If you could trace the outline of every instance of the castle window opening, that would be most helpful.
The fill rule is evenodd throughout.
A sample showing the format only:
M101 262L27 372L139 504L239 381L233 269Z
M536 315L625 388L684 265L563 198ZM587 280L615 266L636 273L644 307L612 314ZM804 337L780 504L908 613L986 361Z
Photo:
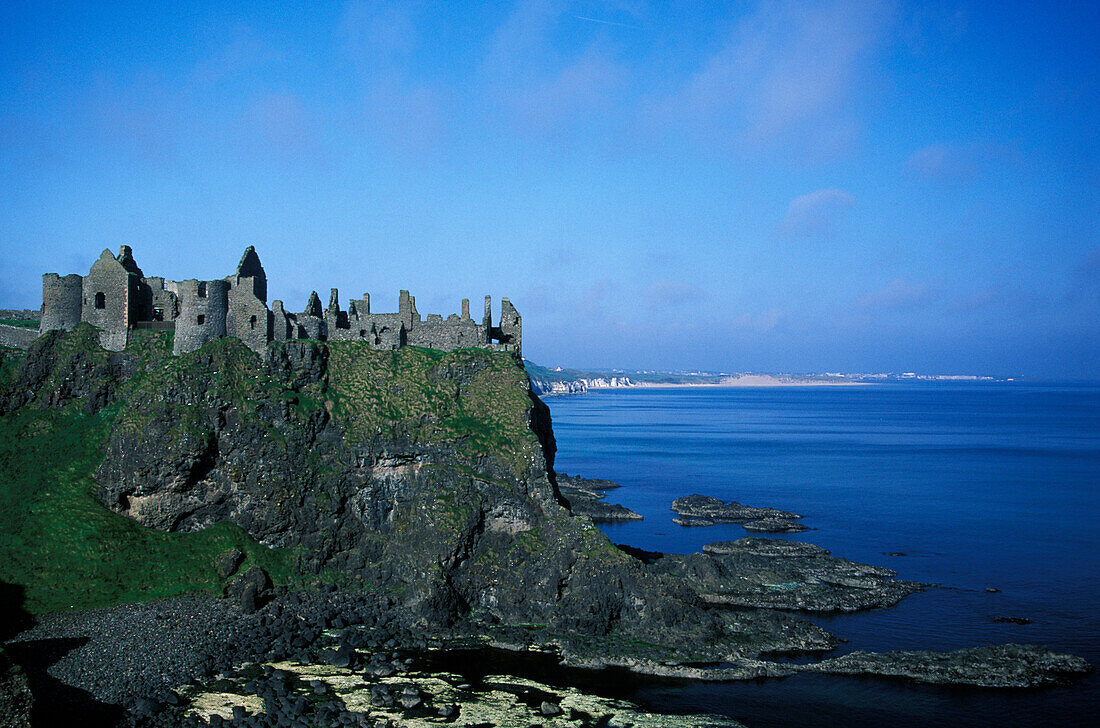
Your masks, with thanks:
M164 313L163 308L155 307L152 314L152 320L157 321L164 321Z
M255 329L257 322L257 317L256 315L252 315L250 319L250 329Z
M198 284L198 289L197 293L198 297L203 298L207 297L207 285L204 281Z
M197 324L202 326L205 322L205 315L198 315L197 318Z
M359 334L360 338L365 338L367 333L365 329L360 329Z
M105 309L105 294L102 292L97 292L95 295L95 300L94 305L96 309Z

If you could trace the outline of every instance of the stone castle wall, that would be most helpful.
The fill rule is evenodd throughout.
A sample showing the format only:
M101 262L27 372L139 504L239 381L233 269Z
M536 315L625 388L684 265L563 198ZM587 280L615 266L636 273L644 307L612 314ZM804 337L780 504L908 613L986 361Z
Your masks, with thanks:
M38 331L32 329L4 324L0 324L0 346L23 349L28 348L33 341L40 335Z
M112 335L107 338L112 345L104 347L113 350L119 350L125 346L126 337L117 335L127 330L132 320L130 295L133 287L128 272L110 252L105 250L93 265L88 275L84 277L82 284L82 320ZM43 314L45 319L48 312L44 309Z
M273 317L265 302L256 296L252 278L248 278L243 285L233 285L228 292L228 308L225 323L225 334L239 339L257 353L261 353L273 338Z
M144 284L142 293L146 299L142 307L150 312L148 318L154 321L173 321L179 316L179 302L176 290L177 282L167 281L161 277L151 277L142 279Z
M350 301L346 312L340 307L338 290L331 289L328 306L322 309L320 298L313 291L303 313L291 313L278 299L267 306L267 277L253 247L246 248L234 275L215 281L172 281L159 277L145 277L126 245L116 257L105 249L86 276L47 273L43 277L43 303L40 333L56 329L69 330L82 320L99 328L102 346L115 351L125 347L130 331L138 328L175 330L173 350L176 354L190 352L219 337L234 336L262 356L270 342L297 339L360 341L375 349L393 349L408 345L439 349L478 348L521 354L521 318L508 299L502 299L500 326L492 327L491 300L487 295L481 324L471 318L468 298L462 301L460 314L420 316L414 297L404 290L399 292L398 312L372 313L369 295Z

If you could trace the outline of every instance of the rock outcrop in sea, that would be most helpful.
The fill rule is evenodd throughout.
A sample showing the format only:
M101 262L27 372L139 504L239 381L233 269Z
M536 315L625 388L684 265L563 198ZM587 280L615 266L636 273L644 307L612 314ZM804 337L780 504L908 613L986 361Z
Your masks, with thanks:
M717 523L742 525L748 531L775 533L794 533L809 530L806 526L798 522L802 515L767 507L754 507L743 505L735 501L724 502L717 498L698 494L676 498L671 507L679 516L672 521L684 527L713 525Z
M623 522L644 520L640 514L621 505L605 502L606 491L621 487L616 483L607 480L583 478L578 476L571 476L560 472L555 475L559 491L566 500L571 511L575 515L587 516L594 522Z

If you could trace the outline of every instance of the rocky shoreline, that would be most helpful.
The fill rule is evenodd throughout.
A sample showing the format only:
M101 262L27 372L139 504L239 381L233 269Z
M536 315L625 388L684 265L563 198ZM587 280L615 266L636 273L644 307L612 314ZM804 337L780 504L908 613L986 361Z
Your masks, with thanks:
M36 725L60 724L78 713L86 726L171 726L182 725L298 726L319 725L378 726L480 725L489 726L580 726L603 725L668 726L738 726L736 721L712 716L655 714L631 702L573 688L554 687L516 675L489 675L473 684L461 674L428 668L428 655L466 649L473 660L485 661L484 648L545 653L567 666L591 669L618 667L643 675L710 681L752 680L807 672L901 678L917 682L996 688L1019 688L1069 684L1093 669L1084 660L1031 645L1004 645L946 652L854 653L802 664L760 658L755 648L718 668L668 664L657 659L590 652L533 625L497 629L462 625L447 629L419 626L390 598L331 590L292 593L276 587L261 596L267 602L251 613L238 600L190 597L48 616L7 642L5 651L25 669L34 697ZM710 552L773 553L773 545L749 537L740 546L714 545ZM770 559L832 558L797 545ZM832 641L805 648L828 649Z

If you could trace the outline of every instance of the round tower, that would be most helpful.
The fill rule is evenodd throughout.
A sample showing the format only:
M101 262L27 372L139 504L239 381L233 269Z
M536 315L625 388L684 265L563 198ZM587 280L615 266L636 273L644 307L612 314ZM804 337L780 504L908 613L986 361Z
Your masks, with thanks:
M179 282L176 287L181 311L175 321L175 328L173 354L178 354L194 351L209 342L226 336L226 319L228 312L228 298L230 283L224 280L202 281L192 279Z
M80 323L82 316L82 293L83 277L77 274L72 274L62 277L55 273L48 273L43 276L43 293L42 316L40 324L40 332L44 333L51 330L70 330Z

